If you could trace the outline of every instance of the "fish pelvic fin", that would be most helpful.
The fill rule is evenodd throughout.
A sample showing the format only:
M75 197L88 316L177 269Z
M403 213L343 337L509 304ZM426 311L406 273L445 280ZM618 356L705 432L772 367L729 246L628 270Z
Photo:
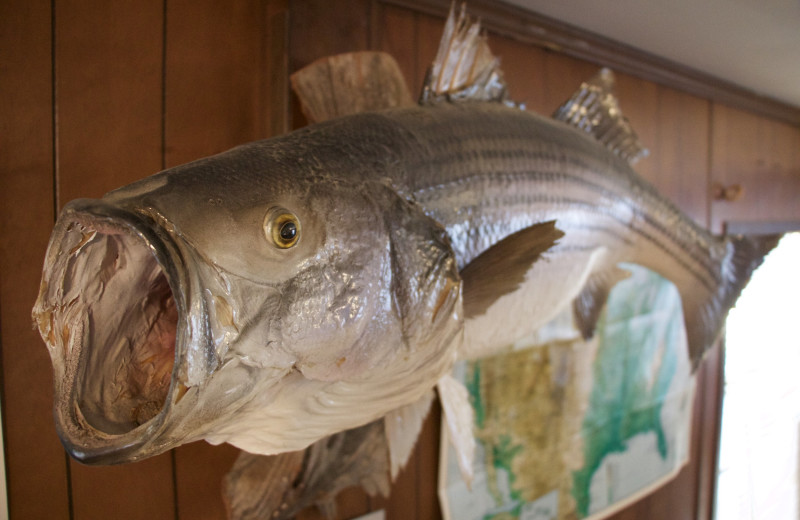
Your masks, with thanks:
M460 271L463 285L463 306L464 314L467 319L483 314L498 298L517 290L536 261L565 234L556 227L555 221L549 221L525 228L505 238L481 254Z
M258 518L283 519L295 518L301 510L314 505L329 518L334 518L336 511L335 497L344 489L359 485L370 495L390 496L390 484L383 421L379 420L357 428L340 432L320 440L303 450L283 453L270 456L241 452L232 467L223 480L223 492L228 518L234 520L241 520Z
M765 235L761 236L730 236L725 238L726 252L721 265L721 283L717 292L710 297L703 300L696 298L697 291L692 287L678 287L681 294L690 358L693 370L696 370L708 350L718 339L728 313L751 278L754 271L762 264L765 257L777 244L782 235Z
M456 452L460 472L469 489L474 477L474 461L476 444L473 428L473 412L466 387L452 376L448 374L442 377L437 384L437 389L444 414L450 441Z
M420 104L434 104L442 102L467 101L494 101L514 105L508 99L507 90L498 58L494 56L488 45L486 37L482 34L480 22L471 20L464 6L457 13L454 4L448 16L435 60L428 70L420 99Z
M365 51L342 54L319 59L296 72L291 77L292 88L299 98L302 110L309 122L316 123L337 117L397 107L410 106L414 104L405 80L395 59L386 53Z
M582 84L572 97L555 111L554 118L592 135L612 152L632 164L648 155L648 151L639 140L628 120L621 112L618 100L614 92L614 74L609 68L603 68L593 77Z
M384 417L384 429L388 446L390 465L391 479L394 480L410 458L425 420L430 411L434 396L433 391L429 391L419 400L413 403L392 411Z
M579 294L573 301L573 314L576 326L584 339L590 339L594 334L595 328L603 308L614 285L630 276L631 272L617 267L613 267L592 274Z

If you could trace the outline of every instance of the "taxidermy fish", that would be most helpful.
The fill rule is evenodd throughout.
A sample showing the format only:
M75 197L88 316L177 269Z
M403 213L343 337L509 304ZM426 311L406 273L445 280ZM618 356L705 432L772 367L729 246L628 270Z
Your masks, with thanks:
M477 27L462 15L451 16L419 105L412 104L395 65L381 54L356 54L320 62L293 81L313 125L284 136L244 145L221 154L167 170L95 199L72 200L60 213L49 244L34 320L50 352L55 373L55 415L58 432L69 454L84 463L118 463L146 458L190 441L227 442L254 454L276 454L301 450L325 437L381 420L394 475L410 453L436 387L462 460L462 470L469 474L471 422L465 389L447 375L455 360L497 353L573 304L578 329L590 336L611 285L626 275L616 264L635 261L674 281L682 296L691 356L695 367L716 337L726 313L772 242L743 238L717 238L696 225L632 170L628 162L642 150L610 93L611 74L605 71L585 86L551 119L525 112L509 102L500 71Z

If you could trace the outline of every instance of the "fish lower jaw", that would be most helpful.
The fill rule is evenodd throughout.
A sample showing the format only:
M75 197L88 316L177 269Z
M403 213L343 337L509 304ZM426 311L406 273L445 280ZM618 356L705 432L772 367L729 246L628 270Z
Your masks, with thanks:
M56 375L56 420L62 441L73 456L90 464L99 458L112 463L135 445L147 443L169 407L175 369L179 316L178 305L164 269L152 252L151 247L130 225L85 217L61 224L59 242L49 246L58 248L53 266L46 266L46 281L34 312L34 318L50 350Z

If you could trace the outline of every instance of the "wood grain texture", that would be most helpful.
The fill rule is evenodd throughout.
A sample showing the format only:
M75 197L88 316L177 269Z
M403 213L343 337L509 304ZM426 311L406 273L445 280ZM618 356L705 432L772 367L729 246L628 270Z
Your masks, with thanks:
M2 404L8 503L11 518L69 518L68 471L65 455L56 435L52 417L53 380L47 350L32 326L30 312L38 291L42 263L54 215L53 202L54 192L51 27L52 16L50 2L21 0L0 3L0 163L0 328L2 352Z
M712 230L721 231L725 222L730 220L755 222L776 221L800 221L800 206L790 194L800 193L800 128L715 103L712 110L711 157L711 180L725 187L738 184L744 189L742 198L736 201L712 200Z
M267 61L268 27L274 27L274 16L280 16L280 6L273 2L246 0L219 2L211 0L169 0L167 4L166 19L165 90L164 94L165 168L223 151L239 144L266 137L271 124L270 110L265 105L271 85L266 80L269 71L274 64ZM232 466L239 451L229 445L213 446L201 441L174 449L177 507L179 519L217 519L226 517L221 487L223 477Z
M127 466L99 469L68 462L54 432L52 413L52 372L45 347L30 325L30 311L37 292L45 249L55 211L71 198L98 195L159 170L303 123L302 118L291 119L297 103L289 103L288 71L321 56L353 50L382 49L398 57L415 98L437 46L443 23L441 6L448 2L420 0L413 10L387 0L357 0L347 5L319 0L237 0L233 2L170 0L107 3L58 0L53 2L12 0L0 3L0 241L0 336L7 479L11 518L224 518L220 483L238 450L199 443L185 446L170 455ZM636 168L694 218L719 230L725 221L800 221L800 131L797 127L635 77L620 74L621 107L654 154ZM614 516L615 520L710 518L723 357L712 350L699 378L691 463L671 483ZM511 93L539 113L550 114L599 66L499 31L488 35L504 62ZM385 507L388 519L441 517L436 492L441 411L433 410L410 461L387 500L371 498L356 488L338 498L340 520ZM743 183L746 195L740 202L709 202L709 183ZM317 512L305 511L300 519L319 519Z
M212 0L170 0L167 4L167 34L165 96L166 167L172 166L229 149L234 146L266 136L263 103L266 93L265 81L266 65L263 61L266 25L266 13L261 2L250 0L219 2Z
M158 171L161 166L161 106L163 5L161 1L125 2L99 6L77 0L64 0L56 4L56 98L58 118L58 199L60 209L67 201L81 197L97 197L113 189Z
M58 207L77 197L98 197L110 190L161 170L161 108L163 3L156 0L98 5L66 0L56 5L56 100L58 111ZM114 467L88 467L71 461L72 497L75 518L111 518L123 511L130 516L168 519L174 517L173 483L171 457L166 454L140 463ZM125 482L124 492L120 492L119 482Z
M660 57L540 14L507 3L490 0L474 0L469 3L470 12L481 19L484 27L491 32L517 40L529 46L553 50L560 54L600 66L608 66L619 72L625 72L649 82L662 85L790 124L800 128L800 107L794 106L753 93L749 90L678 63ZM382 0L382 2L433 15L444 16L452 4L449 0Z
M616 91L621 104L621 110L628 119L642 142L649 151L649 155L635 164L634 169L646 179L655 185L658 190L701 225L707 225L708 184L708 158L710 113L709 103L705 100L624 74L618 74Z
M545 78L543 72L546 51L531 47L505 37L492 35L490 42L492 51L500 58L501 67L512 99L518 103L523 103L527 110L541 114L549 114L545 98L546 87Z

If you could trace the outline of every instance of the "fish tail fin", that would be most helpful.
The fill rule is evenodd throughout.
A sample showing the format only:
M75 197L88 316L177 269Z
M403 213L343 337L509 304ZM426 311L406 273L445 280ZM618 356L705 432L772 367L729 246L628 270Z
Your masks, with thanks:
M697 295L696 287L691 287L684 291L679 287L682 296L684 317L685 322L690 356L693 370L698 367L706 352L716 341L729 311L733 306L755 270L762 264L765 257L777 244L782 235L765 235L761 236L730 236L725 239L726 250L720 268L721 281L719 289L703 300L690 295Z

